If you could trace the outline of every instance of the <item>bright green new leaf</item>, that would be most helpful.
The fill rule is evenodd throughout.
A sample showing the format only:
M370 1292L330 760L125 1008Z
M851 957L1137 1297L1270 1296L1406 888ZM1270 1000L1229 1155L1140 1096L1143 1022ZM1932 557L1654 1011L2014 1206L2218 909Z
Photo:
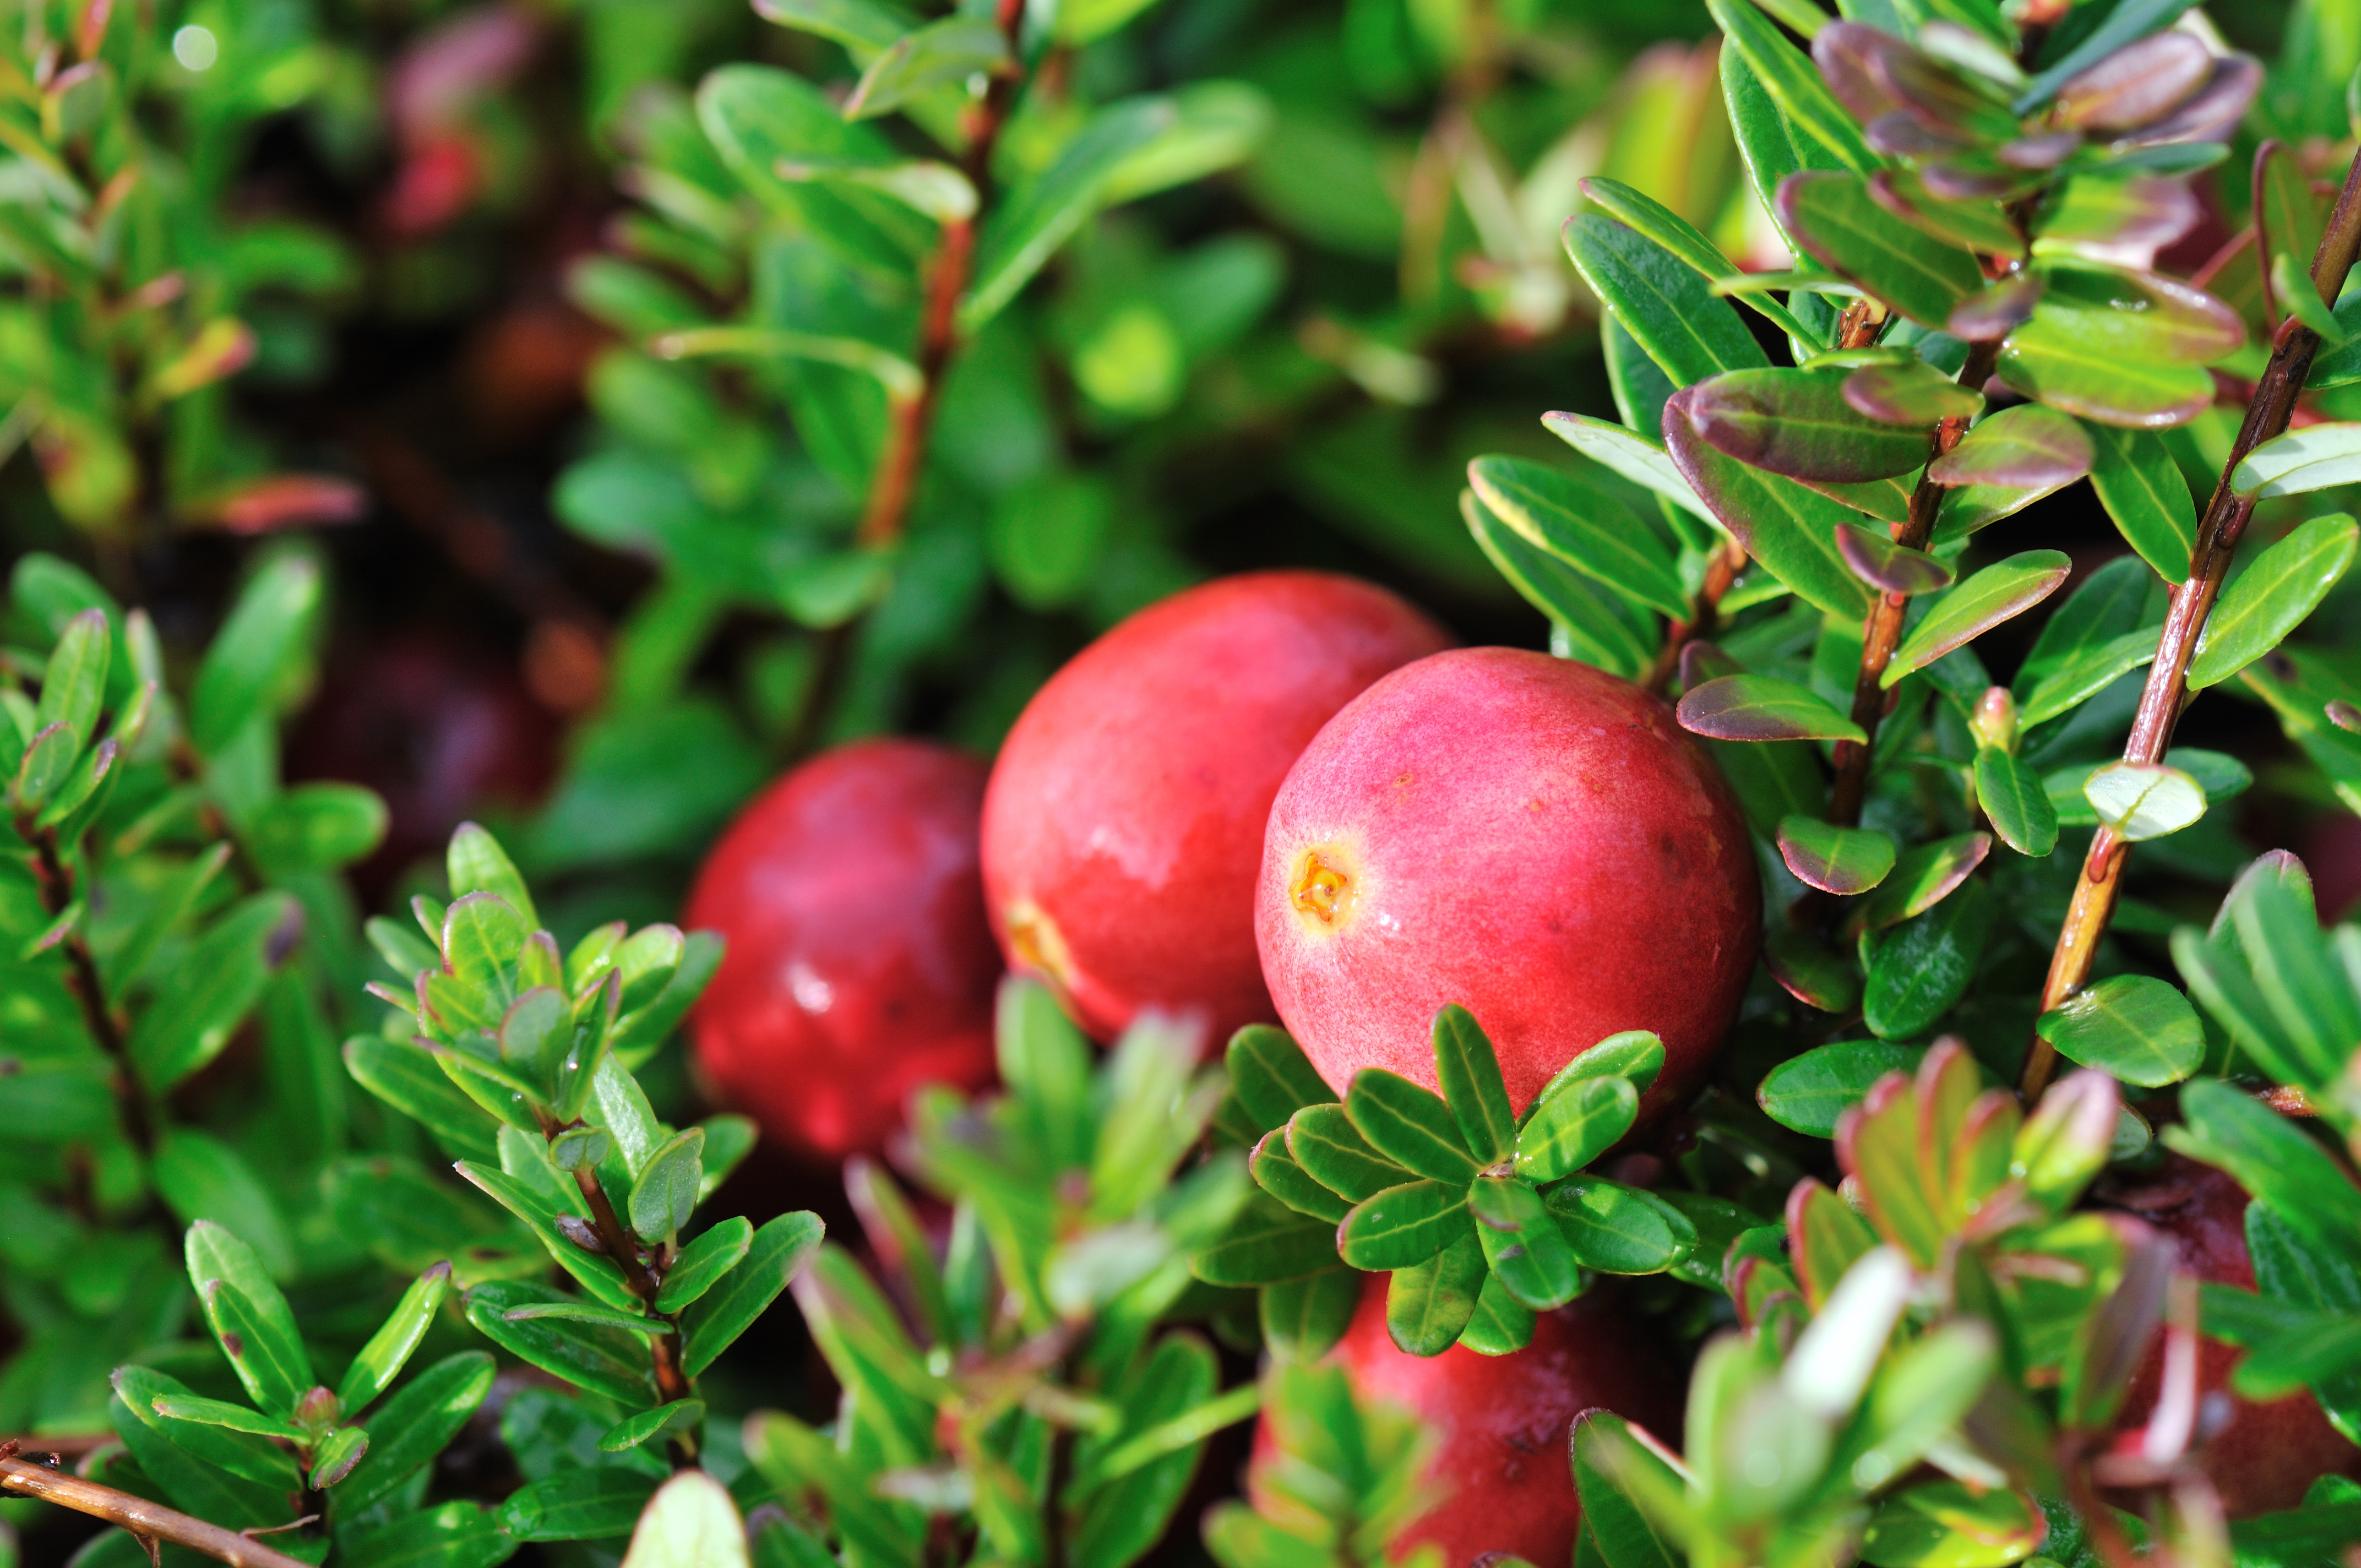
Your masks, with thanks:
M1598 213L1584 213L1568 219L1563 235L1566 250L1589 286L1614 313L1618 323L1677 387L1685 387L1723 371L1768 366L1769 360L1730 303L1712 293L1705 279L1671 251L1633 229Z
M818 1247L825 1232L821 1221L809 1212L796 1211L768 1221L754 1233L745 1259L686 1310L683 1319L683 1372L692 1378L701 1372L763 1314Z
M2176 582L2186 576L2195 537L2196 514L2189 486L2161 438L2152 432L2092 422L2084 426L2094 453L2090 477L2094 490L2123 538L2164 580Z
M1841 897L1862 894L1882 882L1894 866L1897 851L1892 837L1874 829L1841 828L1798 814L1781 819L1775 841L1789 870L1807 885Z
M2120 762L2098 769L2083 783L2083 793L2101 822L2112 828L2119 837L2135 842L2168 835L2193 824L2203 815L2207 803L2204 788L2189 773L2169 765Z
M750 1568L746 1528L728 1490L699 1468L680 1471L658 1488L641 1518L622 1561L623 1568Z
M287 695L299 668L322 595L321 571L309 555L291 553L273 556L248 583L203 657L190 700L190 740L208 758L221 752L247 724L271 711L274 704Z
M2272 650L2309 617L2348 569L2361 543L2361 525L2342 513L2311 519L2266 551L2224 589L2202 630L2186 677L2191 692L2221 683Z
M966 82L972 75L999 71L1011 64L1008 38L992 18L954 15L904 34L870 61L842 111L849 121L879 117L935 89Z
M2143 1088L2163 1087L2189 1077L2202 1061L2205 1043L2202 1027L2186 995L2169 982L2147 976L2120 975L2101 981L2037 1019L2036 1032L2070 1059Z
M1470 484L1488 509L1530 541L1573 566L1661 613L1676 618L1689 614L1689 600L1672 561L1652 533L1618 501L1542 464L1493 455L1474 460L1467 468Z
M1978 750L1973 770L1977 796L1997 835L2018 853L2037 858L2050 853L2056 845L2059 823L2042 782L2017 758L1995 747L1986 746Z
M1579 1079L1541 1101L1514 1140L1516 1173L1532 1181L1548 1182L1580 1170L1622 1137L1636 1121L1640 1095L1630 1080L1618 1075Z
M1468 1209L1476 1220L1476 1233L1490 1271L1515 1301L1535 1311L1553 1310L1573 1299L1580 1285L1580 1274L1563 1231L1531 1184L1520 1175L1487 1176L1477 1179L1468 1191Z
M411 1284L379 1329L354 1357L337 1388L338 1402L347 1416L357 1415L390 1387L432 1325L449 1287L452 1271L448 1261L434 1265Z
M714 1225L684 1248L666 1271L654 1307L659 1313L676 1314L697 1300L747 1257L753 1241L752 1223L739 1215Z
M1517 1124L1492 1044L1472 1014L1455 1003L1438 1010L1433 1027L1433 1044L1441 1091L1469 1150L1479 1164L1488 1166L1510 1156L1517 1143Z
M654 1244L668 1239L687 1223L696 1207L702 1171L703 1130L693 1128L675 1135L650 1157L631 1188L629 1203L630 1223L642 1238Z

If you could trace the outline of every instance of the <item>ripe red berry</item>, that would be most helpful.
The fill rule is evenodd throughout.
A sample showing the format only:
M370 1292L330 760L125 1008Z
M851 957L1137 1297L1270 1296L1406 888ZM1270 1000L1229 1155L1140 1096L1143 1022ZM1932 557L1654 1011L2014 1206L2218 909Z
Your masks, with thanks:
M1358 1069L1380 1066L1435 1089L1430 1025L1444 1003L1465 1004L1494 1040L1510 1099L1521 1109L1572 1058L1616 1031L1650 1029L1663 1037L1667 1062L1642 1110L1675 1102L1699 1080L1747 983L1759 939L1760 894L1749 833L1728 786L1663 703L1632 685L1581 664L1517 649L1478 648L1435 654L1381 679L1332 719L1292 768L1271 812L1256 906L1263 968L1282 1018L1328 1082L1341 1090Z
M994 767L984 809L983 866L994 926L1013 967L1045 978L1088 1032L1107 1039L1147 1006L1201 1014L1217 1042L1238 1025L1274 1017L1256 950L1251 894L1271 799L1290 764L1327 718L1385 672L1449 644L1445 633L1396 596L1352 578L1306 572L1271 572L1221 579L1143 609L1088 647L1045 685L1016 721Z
M2244 1352L2216 1340L2200 1341L2197 1379L2201 1399L2219 1398L2229 1401L2229 1420L2202 1446L2203 1464L2230 1518L2238 1518L2297 1507L2312 1481L2323 1475L2350 1475L2361 1468L2361 1450L2334 1429L2312 1395L2302 1391L2269 1403L2254 1403L2228 1393L2229 1377ZM2253 1290L2257 1281L2244 1225L2249 1197L2230 1175L2175 1155L2154 1181L2115 1198L2174 1240L2179 1249L2179 1269L2206 1282ZM2165 1355L2164 1334L2157 1334L2134 1377L2118 1424L2126 1431L2145 1425L2155 1409L2162 1387Z
M1394 1345L1385 1323L1386 1276L1369 1276L1352 1325L1330 1356L1347 1372L1358 1396L1409 1409L1432 1429L1435 1447L1425 1477L1440 1495L1438 1503L1398 1535L1389 1554L1397 1561L1422 1541L1440 1545L1448 1568L1462 1568L1485 1552L1508 1552L1539 1565L1570 1562L1581 1513L1568 1459L1570 1422L1582 1410L1603 1407L1669 1440L1679 1436L1679 1383L1647 1335L1599 1290L1538 1317L1532 1340L1523 1351L1493 1358L1457 1345L1431 1359L1410 1355ZM1259 1426L1249 1467L1248 1488L1275 1453L1268 1428Z
M977 861L977 828L986 771L977 760L944 747L903 739L851 743L797 767L750 805L708 853L687 903L686 924L719 932L729 943L721 968L689 1020L699 1063L730 1103L756 1117L768 1135L795 1151L830 1161L879 1147L899 1124L907 1093L929 1080L973 1090L992 1080L994 994L1001 966L984 919Z

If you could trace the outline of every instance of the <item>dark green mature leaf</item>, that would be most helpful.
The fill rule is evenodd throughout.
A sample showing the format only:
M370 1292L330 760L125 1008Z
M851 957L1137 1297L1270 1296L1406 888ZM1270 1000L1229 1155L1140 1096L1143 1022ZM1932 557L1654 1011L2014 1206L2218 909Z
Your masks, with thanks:
M1468 1205L1487 1264L1514 1300L1534 1311L1552 1310L1572 1299L1580 1286L1579 1270L1559 1225L1530 1182L1518 1175L1479 1177L1469 1188Z
M1459 1339L1476 1313L1479 1293L1488 1281L1483 1249L1474 1234L1466 1234L1422 1261L1394 1269L1389 1281L1386 1304L1387 1327L1394 1344L1408 1354L1422 1356L1439 1355Z
M1553 1181L1585 1168L1629 1132L1638 1117L1639 1091L1630 1079L1611 1074L1575 1080L1541 1100L1515 1139L1515 1167L1519 1175L1536 1182Z
M1255 1146L1248 1165L1256 1181L1263 1190L1297 1212L1333 1225L1342 1222L1352 1204L1305 1173L1288 1149L1284 1131L1268 1134Z
M2141 1087L2161 1087L2188 1078L2202 1061L2205 1044L2202 1027L2187 998L2169 982L2147 976L2119 975L2102 981L2038 1018L2036 1032L2070 1059Z
M715 1224L684 1248L666 1272L654 1306L658 1313L677 1313L699 1299L749 1255L753 1237L752 1223L739 1215Z
M1437 1013L1433 1028L1433 1045L1443 1096L1477 1164L1488 1166L1510 1157L1517 1146L1517 1122L1492 1044L1474 1016L1465 1007L1448 1003Z
M479 1351L458 1353L420 1371L387 1400L369 1420L370 1450L338 1489L339 1505L357 1512L393 1493L408 1478L443 1452L490 1392L496 1369L493 1356Z
M616 1464L594 1464L584 1469L566 1469L511 1493L500 1507L500 1528L513 1540L603 1540L629 1534L659 1486L659 1478Z
M2361 1314L2361 1269L2352 1258L2307 1244L2271 1202L2249 1203L2245 1219L2246 1238L2259 1289L2284 1309L2338 1317L2349 1322ZM2334 1425L2349 1438L2361 1424L2361 1370L2351 1370L2311 1380L2313 1392ZM2209 1301L2204 1309L2208 1333L2213 1333L2214 1305Z
M1274 1025L1247 1025L1233 1035L1224 1056L1232 1089L1264 1132L1282 1129L1296 1111L1308 1104L1335 1102L1336 1097L1290 1036Z
M302 934L302 907L288 894L268 891L251 895L217 918L193 946L177 969L182 981L166 989L135 1023L128 1045L129 1055L149 1090L160 1094L216 1058L259 1000L270 978Z
M2170 1148L2228 1172L2255 1198L2270 1204L2280 1219L2310 1244L2323 1248L2348 1266L2361 1265L2361 1191L2334 1157L2279 1114L2225 1081L2201 1077L2186 1084L2180 1094L2184 1123L2165 1128L2159 1136Z
M287 1222L262 1175L229 1143L194 1127L170 1127L159 1140L148 1173L151 1184L173 1214L184 1223L216 1221L249 1245L273 1277L290 1277L297 1271L298 1253Z
M2041 780L2014 756L1993 746L1980 747L1974 764L1974 778L1978 799L1998 837L2019 853L2037 858L2049 854L2056 846L2059 822Z
M1612 499L1543 465L1509 456L1476 458L1467 467L1470 485L1490 511L1531 542L1596 579L1668 616L1682 617L1689 612L1688 598L1672 560L1656 539L1630 511Z
M426 1126L447 1150L484 1161L497 1158L493 1139L496 1124L488 1113L450 1080L428 1051L412 1044L389 1040L379 1036L357 1036L346 1042L342 1054L350 1076L380 1099Z
M1956 895L1897 927L1875 941L1862 997L1863 1020L1874 1035L1889 1039L1911 1037L1927 1029L1962 998L1980 961L1995 917L1994 901L1985 884L1971 881Z
M972 334L997 314L1097 209L1128 159L1152 143L1176 123L1180 112L1171 98L1147 96L1121 100L1097 110L1047 169L1015 187L986 223L978 239L974 280L959 314L961 330Z
M2192 692L2222 682L2274 649L2314 610L2348 569L2361 543L2361 525L2342 513L2311 519L2266 551L2225 588L2202 630L2186 678Z
M1364 1069L1356 1074L1345 1102L1345 1111L1352 1124L1376 1151L1422 1176L1464 1188L1478 1168L1447 1105L1433 1092L1383 1069Z
M1580 190L1592 204L1665 248L1709 280L1730 278L1741 271L1708 237L1677 214L1621 181L1590 176L1580 181ZM1808 338L1809 330L1786 309L1759 292L1751 291L1741 296L1744 303L1793 337Z
M1498 1279L1488 1273L1476 1299L1475 1310L1455 1343L1485 1355L1504 1355L1521 1350L1531 1343L1536 1324L1536 1314L1512 1299Z
M1260 1192L1251 1195L1223 1238L1191 1255L1189 1264L1197 1277L1210 1285L1254 1288L1305 1278L1337 1266L1337 1225L1301 1214Z
M1363 1277L1357 1270L1341 1266L1266 1286L1259 1292L1258 1311L1265 1340L1278 1357L1306 1362L1317 1360L1338 1342L1348 1328L1360 1299Z
M638 1409L656 1402L647 1336L621 1329L547 1318L511 1321L506 1314L522 1307L566 1304L570 1299L546 1288L520 1281L491 1281L477 1286L466 1298L467 1320L496 1343L527 1362L570 1383L623 1402L628 1408Z
M320 602L322 585L319 565L308 555L291 553L274 556L247 582L201 664L189 705L190 738L202 754L215 756L288 689Z
M1719 49L1719 71L1727 114L1747 173L1763 210L1775 220L1775 191L1784 177L1804 169L1840 170L1850 166L1786 114L1738 49ZM1810 349L1827 345L1824 334L1805 339Z
M1888 1072L1914 1070L1924 1048L1879 1041L1850 1041L1818 1047L1775 1067L1762 1080L1756 1098L1765 1113L1784 1126L1814 1137L1832 1138L1843 1113L1859 1102L1871 1086Z
M2189 486L2161 438L2151 432L2094 422L2085 426L2094 454L2090 476L2094 491L2126 543L2164 579L2176 582L2186 576L2195 536L2195 510Z
M520 1541L500 1529L499 1512L471 1501L455 1500L361 1529L338 1532L336 1551L340 1568L495 1568L515 1553Z
M1861 978L1857 964L1849 957L1839 957L1808 934L1776 925L1766 932L1761 957L1765 969L1781 986L1799 1001L1820 1011L1834 1014L1848 1012L1859 1002Z
M184 1239L184 1256L189 1277L215 1335L242 1332L244 1342L237 1352L224 1347L249 1396L266 1412L287 1416L313 1382L311 1366L291 1310L255 1249L220 1224L202 1219L191 1224Z
M1473 1231L1465 1185L1423 1179L1387 1190L1357 1204L1337 1232L1337 1251L1345 1262L1367 1272L1411 1267Z
M629 1416L600 1436L598 1446L602 1453L623 1453L676 1434L695 1431L704 1421L707 1409L701 1400L681 1399Z
M1769 741L1800 740L1847 740L1861 743L1866 738L1864 731L1809 688L1770 676L1741 674L1719 677L1685 692L1675 710L1681 725L1691 732L1728 741Z
M173 1506L230 1529L266 1527L287 1521L287 1492L258 1483L199 1460L167 1436L164 1418L154 1415L153 1401L158 1396L188 1393L176 1380L141 1366L125 1365L114 1373L115 1396L107 1408L110 1423L137 1463L142 1475Z
M1716 450L1697 433L1685 389L1667 400L1664 412L1667 451L1682 477L1749 554L1799 596L1829 614L1856 620L1865 615L1874 597L1852 572L1835 543L1837 525L1853 521L1859 514L1794 480L1755 469Z
M1627 678L1637 676L1653 657L1653 637L1644 639L1632 622L1654 620L1593 578L1573 569L1554 554L1534 545L1492 513L1470 489L1463 489L1459 499L1462 516L1483 554L1514 589L1549 619L1566 655Z
M1938 600L1895 652L1880 683L1889 689L1900 680L2045 599L2070 576L2071 561L2060 551L2040 550L2024 552L1981 570Z
M1776 104L1785 119L1844 168L1864 174L1879 169L1883 161L1867 147L1853 118L1829 91L1811 60L1789 42L1766 16L1744 0L1708 0L1708 10L1725 36L1725 53L1741 57L1755 84Z
M754 1233L744 1260L686 1308L682 1320L684 1375L694 1377L700 1373L763 1313L818 1248L826 1229L817 1215L797 1210L769 1220Z
M286 1446L269 1441L273 1437L300 1442L302 1433L289 1424L262 1417L248 1409L180 1392L150 1392L169 1387L177 1390L181 1386L159 1374L134 1367L118 1368L113 1382L119 1395L143 1401L134 1414L148 1414L154 1429L194 1457L241 1478L284 1492L296 1491L303 1483L294 1456Z
M1657 1273L1670 1267L1697 1240L1694 1229L1684 1217L1642 1190L1596 1177L1577 1177L1554 1187L1545 1200L1578 1264L1601 1273L1633 1275Z
M1323 1185L1350 1201L1358 1202L1411 1179L1413 1172L1377 1151L1355 1126L1341 1104L1306 1106L1295 1113L1287 1126L1287 1145L1297 1164Z
M1814 258L1860 286L1900 313L1930 328L1942 329L1957 306L1983 289L1985 280L1973 257L1890 213L1873 198L1861 176L1847 173L1801 172L1783 180L1776 197L1782 225Z
M433 1323L449 1287L452 1270L448 1261L434 1264L411 1284L379 1330L355 1355L336 1390L340 1407L348 1418L359 1413L392 1385Z
M1769 360L1730 303L1713 295L1704 278L1672 252L1628 226L1598 214L1585 213L1569 219L1563 233L1566 250L1585 280L1614 313L1618 323L1678 387L1685 387L1722 371L1766 367Z
M1776 839L1781 855L1791 872L1807 885L1840 896L1857 895L1879 884L1893 869L1897 852L1891 836L1874 829L1840 828L1808 817L1792 814L1779 822Z
M2063 662L2052 666L2026 694L2019 708L2019 725L2028 727L2064 714L2113 684L2120 676L2154 661L2159 639L2157 628L2128 631L2108 641L2077 648Z
M1850 483L1907 474L1927 463L1933 433L1933 421L1914 427L1870 417L1856 409L1845 393L1846 371L1767 368L1727 372L1697 383L1688 400L1689 414L1701 438L1721 452L1756 467L1798 479Z

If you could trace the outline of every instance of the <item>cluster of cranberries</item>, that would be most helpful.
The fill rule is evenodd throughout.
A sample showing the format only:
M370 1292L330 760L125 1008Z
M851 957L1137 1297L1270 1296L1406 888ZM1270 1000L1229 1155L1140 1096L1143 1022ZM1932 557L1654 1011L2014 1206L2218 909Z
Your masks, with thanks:
M1657 697L1588 667L1519 649L1458 649L1429 618L1384 589L1338 576L1278 571L1219 580L1144 609L1082 652L1033 697L990 770L951 749L898 739L851 744L798 767L755 802L717 843L689 899L686 923L724 934L729 955L692 1023L702 1069L782 1146L823 1161L882 1146L920 1082L979 1088L993 1077L993 997L1004 965L1046 981L1080 1025L1104 1042L1148 1009L1200 1021L1214 1043L1247 1023L1281 1021L1334 1089L1373 1065L1434 1086L1430 1021L1444 1003L1466 1005L1492 1037L1519 1109L1574 1055L1620 1029L1654 1029L1667 1052L1647 1109L1678 1104L1699 1084L1752 970L1762 914L1753 849L1730 790ZM1602 1405L1666 1432L1676 1423L1678 1378L1606 1304L1584 1300L1544 1318L1528 1349L1496 1360L1459 1348L1425 1360L1398 1351L1384 1331L1383 1279L1375 1277L1338 1355L1367 1390L1414 1409L1438 1431L1443 1501L1404 1541L1436 1541L1455 1567L1488 1550L1565 1562L1578 1517L1563 1448L1572 1415Z

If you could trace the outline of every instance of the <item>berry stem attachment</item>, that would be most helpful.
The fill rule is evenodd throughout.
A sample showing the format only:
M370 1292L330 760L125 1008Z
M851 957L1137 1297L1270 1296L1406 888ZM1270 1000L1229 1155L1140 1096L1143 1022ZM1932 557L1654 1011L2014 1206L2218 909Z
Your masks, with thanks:
M2187 700L2186 672L2256 502L2235 492L2231 476L2253 449L2287 430L2321 339L2291 313L2279 324L2268 367L2256 387L2245 417L2197 530L2187 581L2171 588L2170 607L2123 754L2125 762L2153 764L2161 761ZM2103 825L2097 829L2053 952L2041 1004L2043 1012L2055 1008L2087 984L2096 952L2114 909L2129 845ZM2338 296L2361 248L2361 156L2349 169L2312 265L2311 279L2324 301ZM2056 1049L2037 1036L2029 1047L2019 1082L2019 1092L2029 1102L2045 1091L2056 1069Z

